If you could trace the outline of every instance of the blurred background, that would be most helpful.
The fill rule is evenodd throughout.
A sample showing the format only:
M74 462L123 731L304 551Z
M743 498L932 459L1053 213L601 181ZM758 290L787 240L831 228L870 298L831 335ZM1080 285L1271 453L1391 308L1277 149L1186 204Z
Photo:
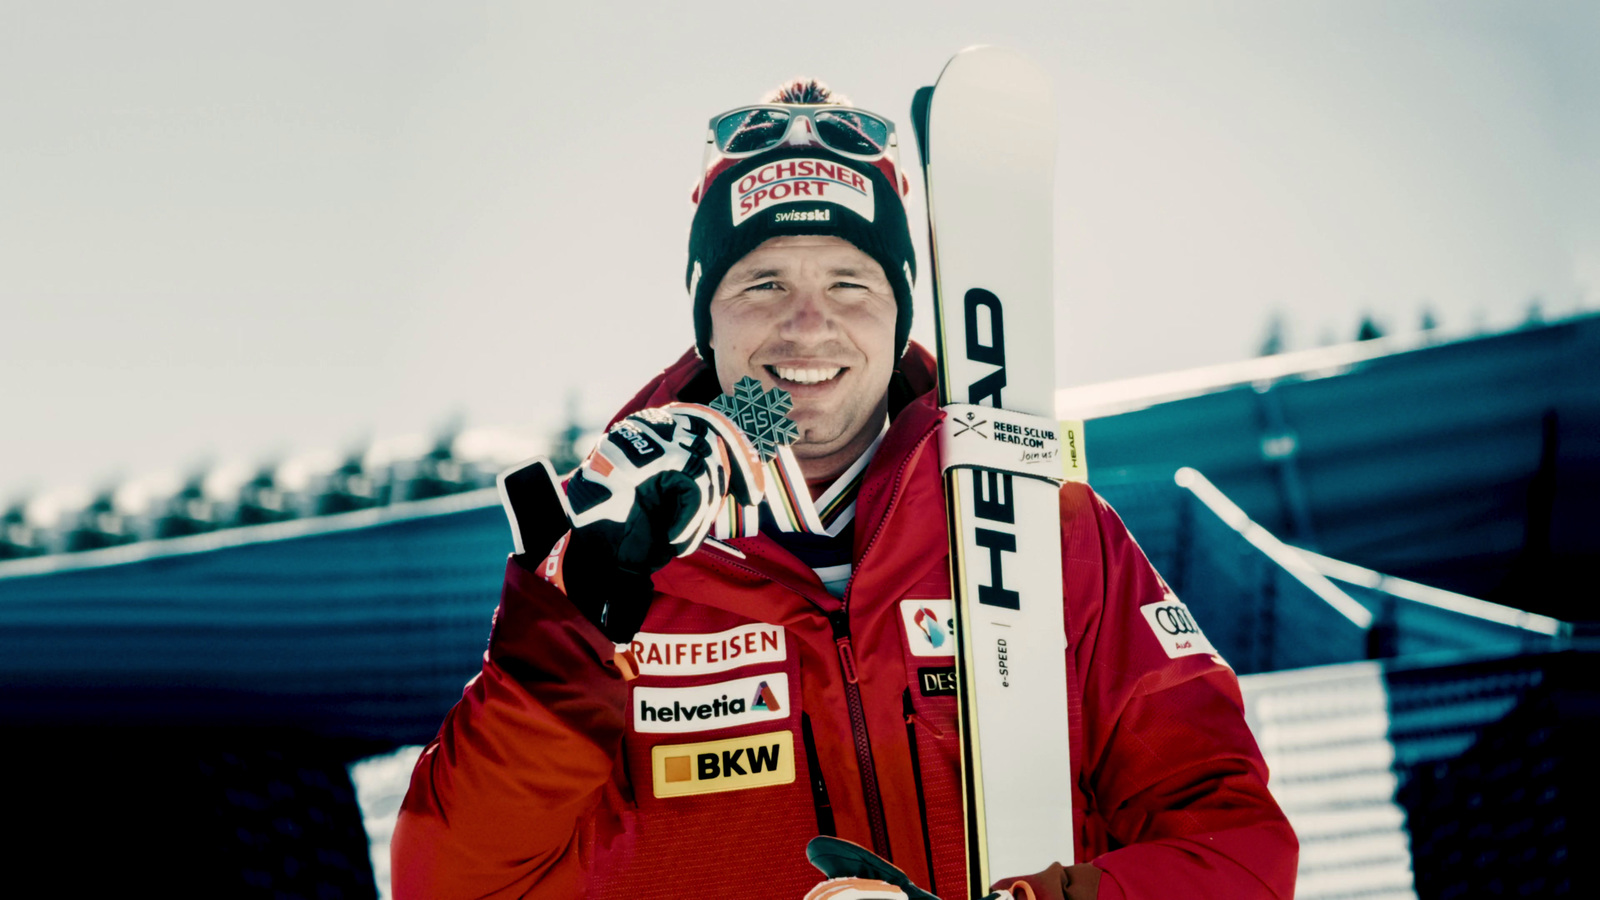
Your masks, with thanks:
M489 487L503 465L539 452L570 466L614 410L693 341L683 275L690 204L707 118L795 76L813 76L900 123L910 164L909 98L963 45L997 42L1027 52L1053 72L1061 142L1056 204L1059 415L1086 421L1091 476L1244 678L1250 716L1303 841L1302 897L1572 896L1586 884L1572 855L1593 826L1576 736L1600 708L1591 688L1600 451L1600 8L1592 3L937 3L858 5L821 1L797 10L736 4L150 3L14 3L0 10L0 723L39 847L139 882L210 896L373 896L387 891L387 833L410 760L478 665L509 539ZM931 346L931 300L922 282L913 336Z

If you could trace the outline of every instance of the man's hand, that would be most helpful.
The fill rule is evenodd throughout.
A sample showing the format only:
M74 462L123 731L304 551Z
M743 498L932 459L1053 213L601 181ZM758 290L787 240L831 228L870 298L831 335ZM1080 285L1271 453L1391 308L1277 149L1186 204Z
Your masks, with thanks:
M613 426L567 482L566 491L574 534L604 535L616 565L629 572L648 574L661 569L671 558L692 554L709 532L729 492L743 505L755 504L761 495L763 471L755 451L738 427L720 413L698 404L676 404L636 412Z
M676 403L632 414L612 427L568 480L564 491L554 485L553 470L543 458L520 463L499 476L502 500L512 524L519 557L561 587L584 614L614 642L630 640L641 625L652 594L650 575L676 557L693 553L707 536L728 495L745 505L757 503L763 492L763 469L753 447L730 419L705 406ZM532 562L548 552L548 560Z
M1010 883L1012 894L1019 898L1026 896L1025 890L1029 892L1035 900L1093 900L1097 895L1101 871L1094 866L1086 863L1065 867L1057 863L1053 863L1043 871L1024 877L1003 879L998 883Z
M807 893L805 900L939 900L935 896L915 885L901 870L859 845L838 838L820 836L807 843L807 858L828 878ZM1054 863L1040 873L1020 878L1001 879L984 900L1092 900L1096 896L1100 872L1091 865L1083 864L1067 867Z

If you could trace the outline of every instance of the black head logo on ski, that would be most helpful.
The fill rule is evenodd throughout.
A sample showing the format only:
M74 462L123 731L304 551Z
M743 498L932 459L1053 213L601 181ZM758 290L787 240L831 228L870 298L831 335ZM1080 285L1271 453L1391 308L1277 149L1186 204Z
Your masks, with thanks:
M1012 474L990 470L978 470L973 473L973 511L977 519L987 523L990 527L978 526L975 530L975 544L989 552L990 583L978 585L978 603L1015 610L1020 608L1020 594L1015 590L1006 588L1004 582L1004 553L1014 553L1018 550L1014 532L1016 522Z
M972 383L968 389L967 403L980 404L987 400L990 406L1002 408L1001 391L1006 386L1004 332L1001 300L993 293L983 288L971 288L964 295L964 312L966 343L965 351L968 360L997 366L996 370ZM981 342L979 326L981 320L988 323L989 343Z
M1001 390L1006 386L1004 324L1001 301L993 292L980 288L971 288L964 294L965 348L968 360L997 367L993 371L969 385L967 402L1002 408ZM1016 553L1016 535L996 528L977 527L975 537L976 544L990 552L990 584L978 586L978 601L983 604L1013 609L1020 608L1020 594L1003 586L1003 553ZM975 489L974 510L977 517L994 524L1014 524L1014 511L1012 505L1012 475L1003 472L983 471L974 474ZM987 324L988 342L983 342L979 323Z

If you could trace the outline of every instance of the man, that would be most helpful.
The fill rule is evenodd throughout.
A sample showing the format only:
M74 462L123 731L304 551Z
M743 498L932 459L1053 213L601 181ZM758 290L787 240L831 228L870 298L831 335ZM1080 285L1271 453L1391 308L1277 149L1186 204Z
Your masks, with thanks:
M502 485L517 542L483 666L418 762L391 847L397 897L801 897L818 879L803 850L814 835L839 835L903 871L907 889L957 898L965 885L948 553L930 354L908 341L914 262L902 199L910 181L900 173L887 120L836 103L813 81L715 119L690 240L689 280L698 345L630 400L611 431L556 497L539 466L508 472ZM1298 849L1291 829L1265 789L1266 769L1244 722L1236 679L1221 660L1199 654L1169 659L1138 608L1171 596L1113 512L1084 486L1066 484L1060 499L1077 866L1042 859L1017 891L1042 897L1291 897ZM747 377L791 393L798 441L765 465L722 416L702 407ZM825 866L826 875L897 876L867 863L859 872Z

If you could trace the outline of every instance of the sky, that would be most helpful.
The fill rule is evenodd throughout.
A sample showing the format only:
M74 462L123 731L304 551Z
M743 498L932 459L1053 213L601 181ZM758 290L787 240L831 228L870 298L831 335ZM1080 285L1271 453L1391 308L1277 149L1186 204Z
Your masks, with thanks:
M819 76L858 104L901 122L910 163L909 99L959 48L985 42L1027 52L1053 75L1061 146L1055 204L1058 383L1066 387L1252 356L1274 315L1284 320L1290 349L1352 338L1363 314L1405 331L1429 308L1448 331L1464 333L1518 323L1535 299L1548 317L1600 306L1600 4L1589 2L1146 2L687 4L331 2L211 3L15 2L0 7L0 500L216 460L253 460L435 429L453 419L541 436L557 426L572 395L583 418L597 425L693 342L684 272L691 192L708 117L796 76ZM912 337L931 343L931 299L923 280Z

